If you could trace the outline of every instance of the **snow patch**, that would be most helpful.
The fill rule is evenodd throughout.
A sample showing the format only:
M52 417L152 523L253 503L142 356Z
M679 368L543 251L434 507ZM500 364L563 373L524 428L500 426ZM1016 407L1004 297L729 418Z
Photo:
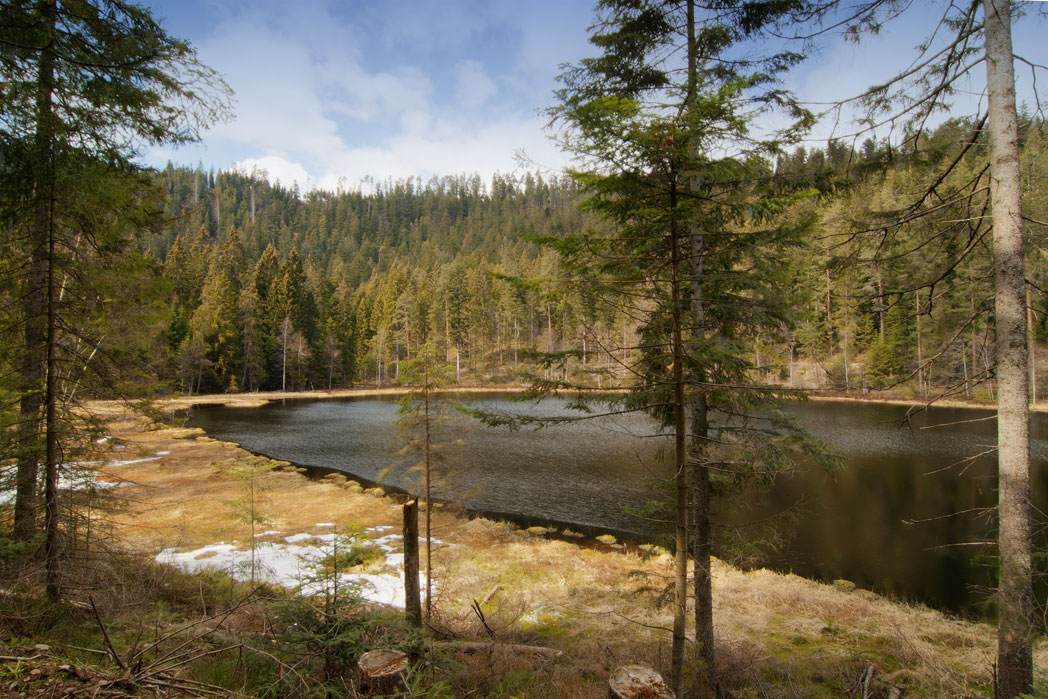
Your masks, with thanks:
M58 484L59 490L86 491L124 487L132 484L125 481L99 481L96 472L85 470L75 471L71 473L60 470ZM0 492L0 505L5 505L13 503L15 498L15 491ZM71 466L82 466L82 464L70 464L59 467L63 469ZM0 469L1 474L5 469Z
M149 457L129 460L115 461L107 462L107 466L121 467L141 463L161 460L159 456L155 456L153 457Z
M298 588L305 594L321 594L334 584L333 575L321 575L320 562L333 554L336 535L314 535L302 533L285 537L285 544L260 542L255 545L255 578L290 588ZM220 542L189 551L179 552L177 548L164 549L156 557L157 562L176 566L192 574L206 569L224 570L239 581L251 579L251 551L240 550L233 544ZM364 599L399 608L404 608L403 553L392 553L393 541L400 536L389 535L381 546L386 553L386 566L398 569L398 573L358 574L342 574L338 576L339 587L354 586ZM321 545L295 545L308 540L321 541ZM420 574L418 586L423 587L425 578Z

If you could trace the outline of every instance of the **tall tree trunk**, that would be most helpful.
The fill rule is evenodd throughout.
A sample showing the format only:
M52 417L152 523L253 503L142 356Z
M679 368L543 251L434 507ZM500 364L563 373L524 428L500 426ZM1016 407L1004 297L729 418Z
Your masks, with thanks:
M451 344L450 331L449 305L446 286L445 286L443 295L444 307L445 344L445 361L450 361Z
M24 540L31 538L36 534L36 510L39 466L43 461L39 441L46 388L49 294L51 283L49 276L51 260L49 246L52 238L54 185L53 150L54 34L56 9L54 0L45 0L37 5L48 30L48 43L42 49L38 67L36 105L36 131L34 141L33 217L29 229L29 249L28 272L23 302L24 328L18 434L19 456L16 469L16 493L13 527L15 537Z
M706 377L701 369L694 372L692 378L694 384L690 398L691 420L691 444L690 448L691 472L691 501L690 505L691 525L690 555L694 566L693 584L694 596L695 641L699 664L697 672L711 694L716 692L714 633L712 603L710 489L707 451L709 431L707 395L703 385ZM705 338L705 300L703 290L705 239L703 230L697 222L692 221L689 227L690 259L690 349L694 356ZM687 8L688 70L687 108L693 108L697 95L697 69L694 0L689 0ZM698 200L702 184L698 177L694 176L689 179L689 187L692 197Z
M1010 23L1011 13L1009 0L984 0L985 42L988 93L990 166L994 249L998 395L999 582L998 587L998 698L1007 699L1032 690L1032 561L1030 507L1028 353L1025 320L1025 277L1022 232L1018 135Z
M826 295L825 305L826 321L827 354L831 351L833 340L833 327L831 297L832 286L831 273L828 265L825 271ZM827 256L829 259L829 251L827 248Z
M969 273L969 290L970 312L972 320L971 327L971 372L973 386L975 383L975 377L977 373L978 359L977 325L974 272L970 256L968 263Z
M709 429L707 393L700 387L706 376L696 371L692 379L697 385L689 398L691 413L691 445L690 449L691 473L691 532L690 553L694 566L694 596L695 638L699 663L698 673L712 693L716 692L714 634L711 563L712 555L712 533L710 513L710 488L707 450ZM693 352L704 339L705 316L702 283L704 244L704 237L698 226L693 224L691 230L691 306L692 344ZM698 182L693 178L692 186L693 192L698 189Z
M1036 366L1036 343L1034 335L1034 316L1032 302L1032 284L1026 284L1026 291L1027 336L1029 345L1029 369L1030 397L1031 405L1036 405L1037 399Z
M287 317L285 317L282 330L282 352L281 356L282 366L282 377L281 388L282 392L286 392L286 363L287 353L288 333L290 321Z
M849 352L848 350L849 340L849 333L848 331L850 319L849 314L849 307L844 303L843 308L844 318L842 332L842 340L843 360L845 383L846 390L851 390L850 379Z
M671 655L671 671L674 694L679 697L684 696L684 667L686 636L686 626L688 539L688 475L686 465L686 409L684 385L684 351L682 335L683 317L680 241L676 218L677 196L675 184L671 184L670 196L671 224L670 236L671 254L671 274L672 372L674 428L675 508L675 590Z
M885 313L884 302L883 279L879 261L876 265L876 273L878 294L877 299L878 326L879 328L879 338L882 343L885 341Z
M923 398L927 397L923 352L922 332L921 327L921 312L920 293L918 289L915 293L916 330L917 352L917 364L918 388Z
M58 452L57 387L57 294L55 286L55 264L56 242L55 218L54 163L53 155L49 165L52 172L50 179L49 214L47 276L47 331L44 403L45 401L45 585L47 597L53 602L59 601L60 593L59 567Z

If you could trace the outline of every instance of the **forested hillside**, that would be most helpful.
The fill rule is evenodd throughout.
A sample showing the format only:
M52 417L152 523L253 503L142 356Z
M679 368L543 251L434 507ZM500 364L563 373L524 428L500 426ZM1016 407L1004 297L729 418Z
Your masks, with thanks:
M428 341L454 365L461 383L505 382L531 362L531 352L566 352L545 374L593 386L626 380L618 362L637 344L629 314L593 305L583 286L563 279L553 252L528 241L531 237L556 236L599 224L584 212L576 185L569 178L465 176L366 184L366 190L306 193L270 185L260 173L209 172L170 167L156 176L166 196L167 223L142 238L143 251L162 262L169 308L158 378L188 392L315 388L398 382L400 365ZM992 282L987 219L966 213L972 203L986 200L986 155L976 124L951 120L901 152L870 141L855 149L835 141L822 149L799 149L775 163L774 176L810 187L809 196L786 215L816 218L803 248L793 252L792 275L781 290L791 298L796 320L772 336L755 336L749 361L762 381L851 391L894 387L908 395L932 396L946 389L967 397L992 397ZM1033 325L1044 336L1042 281L1047 271L1043 253L1047 164L1042 121L1024 121L1024 184Z
M435 342L458 368L460 380L475 382L508 377L527 349L571 347L593 332L581 301L555 291L556 261L552 254L525 240L524 235L554 235L586 225L571 182L529 176L519 182L496 178L488 187L475 176L434 180L425 185L412 181L377 185L371 193L350 192L298 194L237 173L210 174L170 168L159 176L169 194L172 224L143 241L149 253L162 260L172 293L168 346L178 363L178 381L186 391L218 391L341 386L363 382L384 384L398 380L399 365L427 341ZM510 283L505 277L529 279L528 285Z

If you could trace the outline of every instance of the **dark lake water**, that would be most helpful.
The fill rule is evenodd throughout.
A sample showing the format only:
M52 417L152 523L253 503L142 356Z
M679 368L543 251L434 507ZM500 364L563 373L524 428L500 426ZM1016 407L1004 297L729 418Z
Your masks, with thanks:
M996 502L994 462L995 424L987 410L936 408L916 416L907 426L899 426L906 407L876 404L811 401L790 406L804 425L845 459L845 469L831 475L817 467L783 478L748 509L722 512L721 517L736 524L785 512L790 514L778 527L783 543L778 550L765 550L763 565L826 581L842 577L881 593L959 613L983 615L987 589L993 585L993 548L977 544L992 536L993 520L983 510ZM453 428L462 445L449 447L439 468L447 474L436 494L483 512L504 514L535 523L568 523L588 532L625 532L651 538L662 526L634 513L653 497L653 483L671 476L660 458L668 440L655 435L647 418L628 416L518 432L478 426ZM392 425L398 406L392 399L288 400L256 409L197 407L190 421L218 439L234 441L254 452L304 465L333 469L407 490L418 490L419 475L410 468L417 458L397 454L403 443ZM1036 414L1031 430L1035 504L1043 511L1048 502L1044 473L1048 458L1048 419ZM471 397L475 408L548 413L557 406L512 403L495 396Z

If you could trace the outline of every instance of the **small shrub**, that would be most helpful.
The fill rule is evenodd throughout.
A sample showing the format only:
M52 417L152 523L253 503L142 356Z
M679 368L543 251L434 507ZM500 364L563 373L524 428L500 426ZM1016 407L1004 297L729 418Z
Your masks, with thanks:
M332 553L320 559L317 564L316 571L318 575L332 575L360 565L364 565L385 556L383 551L368 538L364 532L351 532L344 534L338 535L333 542Z

